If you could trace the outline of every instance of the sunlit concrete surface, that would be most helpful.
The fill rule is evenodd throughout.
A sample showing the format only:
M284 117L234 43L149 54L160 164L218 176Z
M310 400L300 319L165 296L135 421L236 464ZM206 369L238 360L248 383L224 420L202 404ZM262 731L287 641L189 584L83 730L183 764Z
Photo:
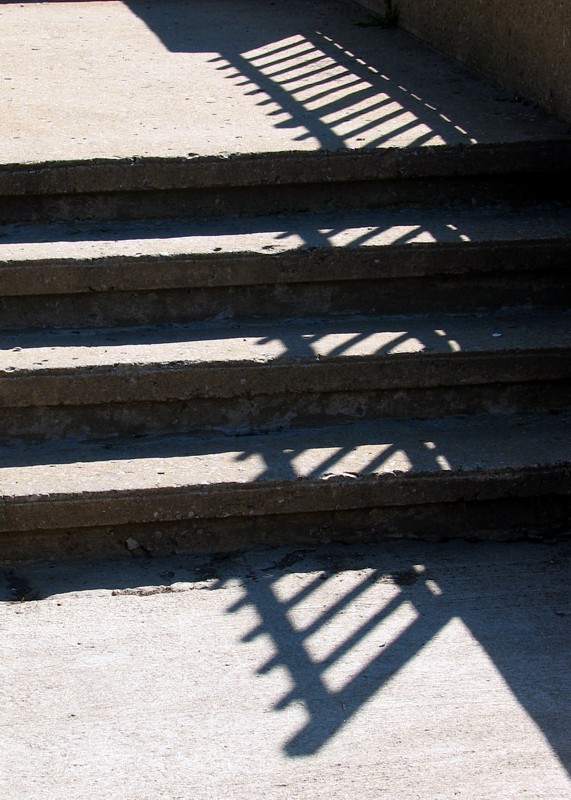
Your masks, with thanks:
M364 209L333 212L285 214L269 216L200 220L190 218L128 221L92 221L25 225L17 224L3 226L0 235L0 263L27 261L132 257L202 256L212 254L243 254L258 253L272 255L310 248L316 249L384 247L425 244L461 244L555 238L565 236L571 227L571 211L566 206L541 204L530 210L496 203L471 208L451 203L437 208L411 205L402 208Z
M327 546L314 550L277 550L240 555L120 561L116 563L30 566L2 573L0 618L3 646L0 656L0 796L46 800L65 794L70 800L128 798L296 798L464 798L490 800L526 797L564 800L571 797L570 704L571 599L568 585L571 543L499 545L457 543L435 545L402 541L381 545Z
M151 2L108 0L104 2L33 2L0 4L1 75L2 163L128 156L182 156L371 147L394 147L553 138L566 133L568 127L549 120L530 106L515 101L507 92L473 77L400 31L357 26L368 14L358 5L334 0L312 3L299 0L283 3L254 0L207 0Z
M49 335L32 331L23 333L0 332L0 376L20 371L38 378L57 369L106 368L135 362L141 366L204 364L224 368L234 365L306 363L324 359L371 358L376 355L521 350L525 345L539 349L570 347L569 315L543 311L519 311L509 313L503 311L490 318L455 315L438 321L447 328L435 328L424 315L392 317L357 317L350 320L312 318L287 325L274 323L269 331L263 322L221 327L220 323L197 325L161 326L123 330L54 331Z

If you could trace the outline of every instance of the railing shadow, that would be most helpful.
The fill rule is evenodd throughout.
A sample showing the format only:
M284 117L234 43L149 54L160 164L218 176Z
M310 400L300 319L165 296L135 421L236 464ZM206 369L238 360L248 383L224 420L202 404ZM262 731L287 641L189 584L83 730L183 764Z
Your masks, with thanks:
M269 569L244 585L244 597L227 610L233 614L248 606L255 610L260 622L241 639L246 644L258 636L269 636L275 647L275 655L257 670L262 675L275 668L285 669L294 686L274 705L277 712L292 703L304 706L307 722L285 743L284 750L291 757L303 757L317 752L377 693L453 621L462 622L489 656L519 702L540 729L566 769L571 771L571 748L567 734L569 717L567 701L571 684L569 669L569 592L563 581L556 581L550 589L550 602L544 607L534 606L532 584L519 596L513 597L512 586L525 584L516 564L492 559L488 565L487 585L470 584L473 567L457 557L454 569L444 567L437 557L432 563L414 564L392 574L368 561L368 569L355 573L344 593L331 591L336 575L325 562L304 580L287 581L287 570ZM456 678L453 674L440 679L453 695ZM359 556L353 559L341 550L341 558L359 570ZM374 586L385 583L382 602Z
M410 73L411 40L399 30L371 32L357 28L335 9L335 13L301 7L294 9L272 5L179 3L153 4L129 0L128 7L146 23L172 53L214 53L209 63L245 96L252 97L276 128L296 131L293 141L302 142L311 139L320 147L329 150L397 145L451 144L477 142L482 122L472 118L448 89L447 100L443 101L442 88L427 76ZM448 82L460 84L468 75L456 66Z
M262 678L275 668L281 675L282 695L272 705L276 713L294 704L306 718L286 733L282 750L291 758L309 757L328 745L375 697L378 730L384 730L383 691L391 692L391 682L412 665L418 684L405 697L425 691L441 699L446 721L466 717L471 727L481 721L487 707L503 703L506 715L523 712L515 725L528 737L536 727L535 747L546 743L566 770L571 773L569 653L571 614L568 574L571 558L571 543L506 545L458 542L443 544L403 541L372 544L332 545L296 550L291 549L84 564L55 564L24 567L10 572L9 585L28 591L38 588L41 597L91 589L112 589L115 595L149 595L195 588L212 591L232 587L233 600L227 607L227 622L246 648L259 636L269 643L259 651L273 654L256 668ZM463 664L456 653L445 648L472 641ZM494 742L508 755L512 744L500 732ZM415 706L402 708L403 720L414 725ZM457 706L458 697L469 697L474 709ZM452 741L449 749L462 748L461 742ZM396 734L389 723L386 735ZM446 634L451 624L457 634ZM459 625L465 632L458 638Z
M494 237L494 222L498 237L511 220L499 206L480 208L478 219L464 209L442 206L438 208L416 207L411 204L405 209L363 209L356 211L286 214L271 217L212 219L179 218L141 221L52 223L41 225L12 224L3 226L0 232L0 259L19 255L14 249L21 244L21 254L28 253L33 259L35 244L45 259L45 243L58 243L58 258L66 258L66 246L100 242L113 247L113 255L135 255L137 243L145 243L145 256L153 257L152 242L165 255L180 252L190 255L222 257L229 252L242 251L247 247L252 253L262 249L268 255L294 249L336 245L348 247L433 243L460 243L475 240L484 235ZM524 236L526 220L522 218L519 235ZM519 214L517 209L510 213L514 219Z
M380 608L370 608L366 619L351 630L351 609L377 581L387 581L387 576L378 570L372 570L348 592L310 622L291 623L296 616L304 617L304 605L312 602L312 594L322 590L330 578L326 573L318 574L296 594L283 601L276 594L273 577L262 577L248 585L246 597L228 609L232 614L248 604L255 607L261 623L242 639L246 643L261 635L269 635L276 648L276 655L257 670L262 675L275 668L284 667L295 686L274 706L277 712L292 703L301 703L310 719L285 745L285 752L292 757L311 755L320 749L358 712L361 707L443 628L450 618L439 609L432 596L422 585L413 592L396 587L393 598ZM335 622L336 617L344 619L344 629L332 640L316 648L315 640ZM393 580L414 584L418 575L411 570ZM389 621L400 616L406 606L405 618L398 623L397 633ZM346 669L338 669L344 660L352 662L347 680ZM325 650L317 657L312 654L312 649ZM413 618L409 617L411 602L414 606Z

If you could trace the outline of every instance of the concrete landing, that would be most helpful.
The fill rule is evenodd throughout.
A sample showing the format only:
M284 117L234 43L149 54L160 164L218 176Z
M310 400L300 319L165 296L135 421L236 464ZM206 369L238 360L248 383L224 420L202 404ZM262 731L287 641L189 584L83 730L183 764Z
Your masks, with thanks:
M1 3L0 10L3 79L0 83L2 111L2 163L140 156L186 156L389 147L556 139L568 133L568 128L444 59L399 30L357 27L368 15L360 6L334 0L315 3L293 0L287 4L254 0L209 0L149 2L49 2Z
M39 598L37 602L0 602L0 628L4 645L0 653L0 796L20 800L50 800L61 795L63 783L68 800L188 800L239 800L263 795L271 800L347 798L382 800L472 800L571 799L570 690L571 600L568 581L571 544L470 545L464 542L436 545L402 542L381 545L269 551L240 555L124 561L117 563L38 565L0 574L0 593L4 599Z

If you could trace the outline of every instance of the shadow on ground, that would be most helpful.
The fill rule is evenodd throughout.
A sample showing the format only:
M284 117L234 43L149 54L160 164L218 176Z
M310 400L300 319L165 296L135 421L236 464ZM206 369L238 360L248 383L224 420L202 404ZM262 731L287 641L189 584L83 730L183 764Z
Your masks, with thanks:
M170 592L223 589L229 581L242 585L243 597L226 609L230 619L246 606L254 607L259 624L242 637L243 647L261 634L271 638L276 654L258 670L261 675L276 667L287 670L292 688L275 706L276 711L292 703L302 703L308 720L283 747L290 757L308 756L320 750L375 695L452 621L457 619L467 627L567 770L571 771L571 748L569 743L571 674L569 667L571 636L571 596L568 579L571 556L571 541L554 544L427 544L401 541L397 543L322 546L316 549L276 550L245 554L224 554L108 562L97 564L43 564L4 571L5 597L14 601L96 589L112 590L114 594L146 596ZM318 636L334 627L325 652ZM445 677L451 692L460 676L452 674ZM384 584L382 605L374 589Z

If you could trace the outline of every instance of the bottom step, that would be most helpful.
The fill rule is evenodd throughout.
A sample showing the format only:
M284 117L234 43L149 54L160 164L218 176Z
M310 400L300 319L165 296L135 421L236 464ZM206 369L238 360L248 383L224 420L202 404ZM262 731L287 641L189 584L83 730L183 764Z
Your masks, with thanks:
M0 448L0 490L3 496L0 511L0 558L5 561L209 550L232 550L246 547L301 542L416 536L430 538L517 538L529 534L538 536L571 528L571 415L528 414L398 421L379 420L260 435L244 436L138 438L127 442L26 445Z

